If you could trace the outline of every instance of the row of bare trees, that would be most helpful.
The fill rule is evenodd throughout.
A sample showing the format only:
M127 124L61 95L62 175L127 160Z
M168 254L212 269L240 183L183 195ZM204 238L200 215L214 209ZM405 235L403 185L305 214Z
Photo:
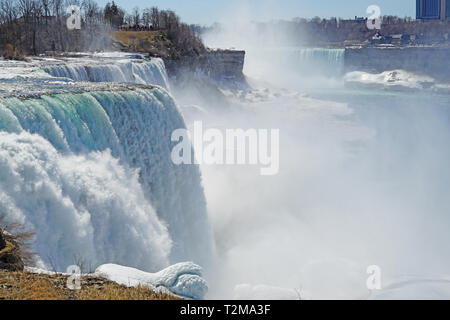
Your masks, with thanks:
M48 50L58 51L81 50L93 49L105 44L108 26L104 21L103 10L92 0L0 0L0 48L5 48L7 44L11 44L25 54L38 54ZM81 17L83 25L82 30L69 30L67 27L67 20L69 15L66 10L71 5L78 5L81 9Z
M174 11L170 10L160 10L156 7L146 8L140 11L139 7L134 7L131 14L127 14L124 19L124 22L129 25L138 26L150 27L155 30L167 29L171 29L175 26L181 23L179 18Z
M5 49L8 43L24 54L31 54L35 55L48 51L83 51L109 49L112 43L110 31L119 29L123 25L144 27L153 30L165 30L169 38L173 43L180 54L196 54L205 50L203 44L191 27L181 22L179 17L172 10L160 10L156 7L152 7L141 10L135 7L129 15L113 1L102 8L93 0L0 0L0 50ZM80 7L81 21L81 30L72 30L67 27L67 20L71 14L66 9L73 5Z
M141 10L137 7L135 7L130 14L125 14L123 21L124 25L123 30L162 30L166 31L168 37L176 48L176 52L173 53L177 56L190 55L199 55L205 52L206 48L204 46L197 33L195 28L182 22L177 14L171 10L160 10L156 7L152 7Z

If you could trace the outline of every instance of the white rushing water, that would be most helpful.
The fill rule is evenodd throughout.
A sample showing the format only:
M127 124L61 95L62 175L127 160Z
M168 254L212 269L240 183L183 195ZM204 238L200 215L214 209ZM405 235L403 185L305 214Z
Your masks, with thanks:
M130 83L159 85L166 89L169 89L167 76L163 61L159 58L155 58L149 60L125 59L109 61L110 60L105 58L99 59L83 59L77 58L75 59L69 59L65 62L51 65L43 66L43 70L54 77L67 78L77 81L104 82L111 82Z
M6 220L23 222L26 227L36 232L34 247L46 267L63 270L79 256L93 267L106 263L122 264L148 271L157 271L171 263L189 260L207 266L211 260L213 249L199 169L195 166L175 166L170 157L173 144L170 139L173 130L185 127L184 120L169 93L161 87L144 87L78 83L43 75L40 70L45 62L39 61L26 65L16 65L15 74L4 78L2 87L4 98L0 100L0 177L0 213ZM88 73L96 75L88 80L98 80L167 85L167 78L162 60L147 62L121 62L107 68L97 61L95 67L89 62L85 67L50 62L54 75L79 80ZM28 67L36 73L30 80L21 76ZM23 99L28 87L33 87L34 92ZM123 72L116 78L119 68Z
M127 169L123 166L107 152L98 152L85 155L62 154L45 139L40 136L27 133L13 134L2 132L0 136L0 174L2 178L0 204L0 213L9 221L21 222L37 233L33 249L38 252L43 262L50 268L61 270L74 263L78 256L82 257L92 268L103 262L114 261L151 270L158 270L168 265L171 242L167 229L158 218L154 209L145 198L135 170ZM125 250L131 246L134 250Z

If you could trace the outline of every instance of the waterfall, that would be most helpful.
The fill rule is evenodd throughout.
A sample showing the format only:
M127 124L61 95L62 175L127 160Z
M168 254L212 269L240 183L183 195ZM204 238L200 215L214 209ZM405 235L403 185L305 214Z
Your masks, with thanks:
M344 69L344 58L345 50L343 49L310 48L299 48L294 50L290 53L291 57L298 62L299 70L300 71L305 74L312 72L312 74L320 74L324 75L337 76L341 75Z
M61 63L43 66L43 70L52 76L62 78L68 78L77 81L100 82L114 82L158 85L166 89L169 89L168 79L164 63L161 58L153 58L150 60L112 60L106 63L105 60L95 61L88 60L75 63Z
M311 63L314 65L321 65L325 68L329 68L336 72L336 74L341 73L344 63L344 59L345 49L335 49L313 48L302 48L298 50L298 59L306 64Z
M263 48L259 47L251 47L246 52L246 59L244 68L244 72L249 78L260 79L264 81L268 81L280 87L298 90L299 87L304 88L313 87L317 84L322 84L333 85L341 80L345 70L344 65L345 49L339 49L314 48L294 47L265 47Z
M188 260L207 266L212 252L212 238L208 223L199 167L192 165L173 165L170 156L173 144L170 139L173 130L185 127L184 121L174 101L165 90L156 87L152 89L138 88L131 90L52 94L30 99L5 98L0 101L0 215L10 220L20 221L36 232L35 248L44 263L62 270L74 263L73 258L78 253L95 266L104 263L117 263L152 272L168 264ZM53 71L75 75L80 79L85 76L81 68L57 67ZM154 76L132 65L133 74L149 79ZM148 68L147 64L139 64L143 68ZM85 71L91 78L93 72Z
M266 77L274 73L291 73L296 74L303 78L307 77L322 76L331 76L336 77L341 76L344 70L344 59L345 49L312 48L290 47L282 47L278 48L267 48L261 51L250 51L249 56L261 61L253 66L247 66L250 71L260 69L263 61L274 61L271 65L264 64L264 68L268 68L272 71Z

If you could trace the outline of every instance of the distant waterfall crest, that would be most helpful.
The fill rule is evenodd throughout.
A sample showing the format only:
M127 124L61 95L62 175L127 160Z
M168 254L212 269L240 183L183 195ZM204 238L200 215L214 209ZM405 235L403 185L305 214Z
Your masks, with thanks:
M26 100L11 98L0 100L0 177L0 214L23 221L37 232L36 247L46 263L56 263L60 270L73 263L72 258L76 253L85 254L92 264L112 262L153 271L170 262L190 260L206 265L212 253L212 241L206 213L206 205L198 166L176 166L171 162L170 155L173 144L170 140L172 130L186 127L174 101L166 91L156 88L114 92L102 91L72 94L61 94ZM49 261L52 254L57 261ZM57 228L54 233L48 228Z
M321 62L339 68L343 65L344 61L344 57L345 51L344 49L335 49L313 48L303 48L298 51L300 60L307 61L317 62Z
M294 59L296 59L299 63L300 71L308 72L312 72L320 74L333 75L341 75L344 69L344 58L345 50L343 49L310 48L298 48L291 53Z
M271 67L275 73L293 73L303 77L326 76L341 76L344 70L344 63L345 49L314 48L292 47L280 47L278 48L268 48L260 52L258 51L251 53L261 60L261 56L264 61L274 61L273 65L269 66L269 71ZM252 67L254 68L258 67L257 65Z

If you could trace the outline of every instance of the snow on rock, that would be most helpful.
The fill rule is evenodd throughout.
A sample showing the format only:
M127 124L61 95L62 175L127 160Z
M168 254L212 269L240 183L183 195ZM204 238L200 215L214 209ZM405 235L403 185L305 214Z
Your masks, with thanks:
M276 287L265 285L259 285L241 284L234 287L234 299L239 300L300 300L304 298L300 290L296 289L292 289L286 288Z
M203 299L209 289L206 282L202 277L202 268L191 262L182 262L168 267L156 273L149 273L134 268L113 264L105 264L100 266L96 269L95 274L105 277L110 280L126 286L131 286L144 285L153 289L162 287L166 288L171 292L186 298L199 299Z
M435 88L436 84L435 80L428 76L415 74L404 70L392 70L376 74L358 71L350 72L344 76L344 80L347 85L378 88L387 89L406 90L427 89L431 89Z

